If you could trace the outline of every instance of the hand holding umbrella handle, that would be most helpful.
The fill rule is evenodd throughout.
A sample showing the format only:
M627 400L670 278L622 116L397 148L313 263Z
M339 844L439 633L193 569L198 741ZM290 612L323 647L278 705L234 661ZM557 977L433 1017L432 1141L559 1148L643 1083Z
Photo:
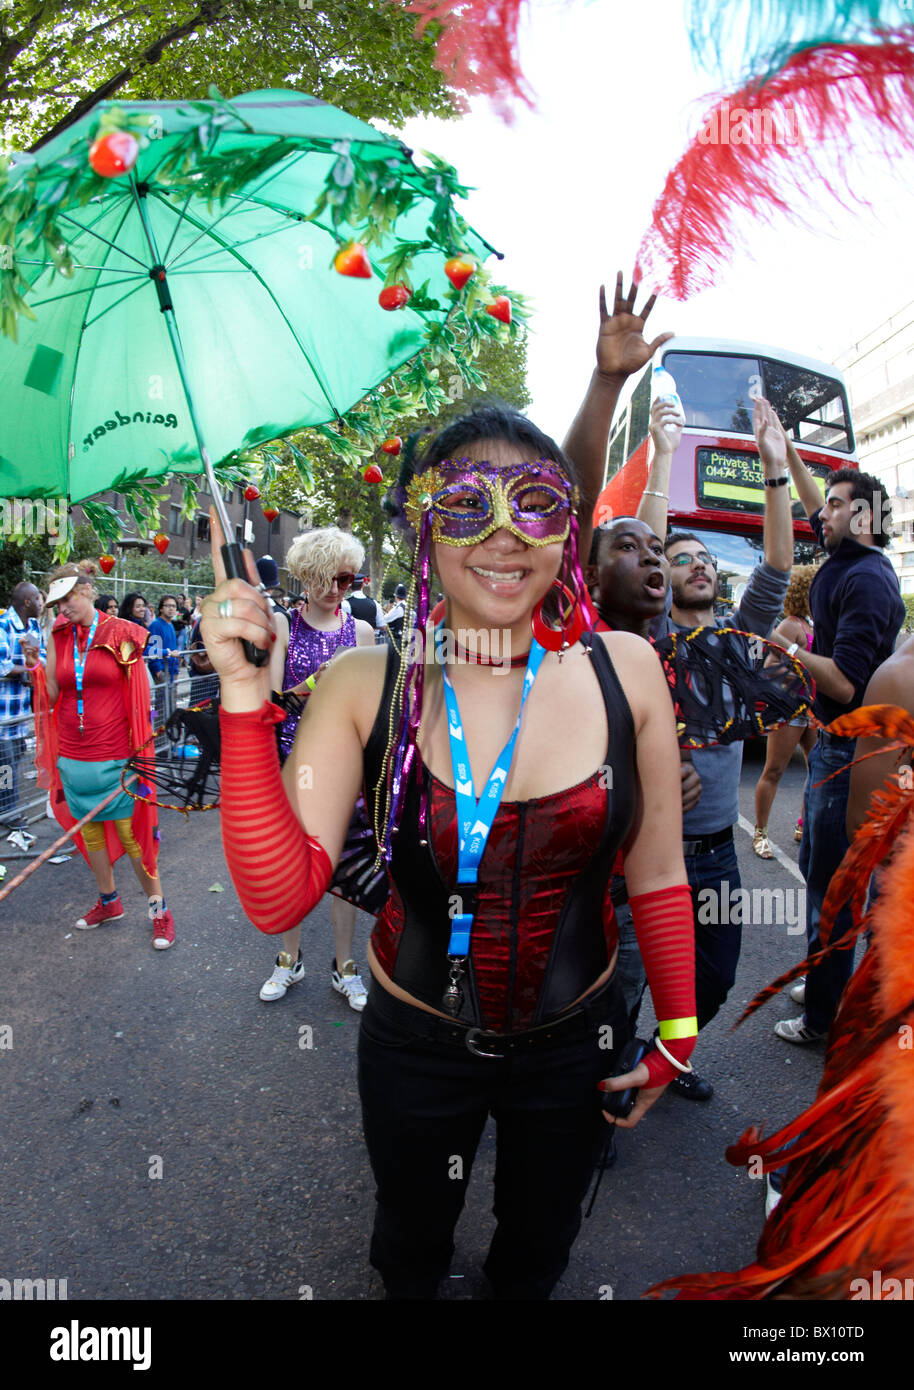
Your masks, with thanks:
M221 554L227 578L238 578L250 583L249 577L246 570L241 546L236 542L232 542L221 545ZM269 651L258 647L248 640L242 640L242 646L247 660L256 667L261 667L269 663L270 657Z

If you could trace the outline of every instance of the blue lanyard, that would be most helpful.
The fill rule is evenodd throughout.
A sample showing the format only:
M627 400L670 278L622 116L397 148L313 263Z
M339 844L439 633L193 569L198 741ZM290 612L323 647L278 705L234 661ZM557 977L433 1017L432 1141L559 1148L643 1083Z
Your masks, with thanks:
M524 679L520 710L512 733L494 765L478 803L475 797L472 775L456 696L446 668L442 666L459 830L458 884L475 884L481 859L502 798L520 727L524 705L533 685L546 650L535 640L531 647ZM453 916L448 952L451 957L467 957L474 913L461 911ZM440 627L436 632L436 644L440 639Z
M84 669L90 647L92 643L99 620L100 615L96 611L89 633L84 653L80 654L78 648L76 623L73 628L73 650L76 688L77 694L77 711L79 723L79 733L84 733L83 720L83 702L82 697Z

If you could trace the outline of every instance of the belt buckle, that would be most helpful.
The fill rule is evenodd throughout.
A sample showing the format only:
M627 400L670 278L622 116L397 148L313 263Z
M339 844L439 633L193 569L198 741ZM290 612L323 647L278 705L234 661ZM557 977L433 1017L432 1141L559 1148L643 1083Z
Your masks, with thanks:
M503 1056L499 1053L487 1052L477 1045L476 1039L485 1036L498 1036L494 1030L488 1029L472 1028L467 1033L465 1039L467 1049L475 1056L498 1059Z

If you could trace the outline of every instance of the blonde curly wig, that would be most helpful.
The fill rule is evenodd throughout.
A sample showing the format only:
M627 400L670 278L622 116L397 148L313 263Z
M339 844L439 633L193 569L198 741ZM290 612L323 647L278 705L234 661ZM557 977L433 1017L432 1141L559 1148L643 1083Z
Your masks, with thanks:
M285 563L290 573L299 579L306 591L321 594L329 593L333 579L340 573L348 571L359 572L364 560L364 547L352 534L335 527L328 527L310 531L295 538L287 553Z
M793 566L783 605L784 615L804 619L809 617L809 589L816 572L815 566L809 565Z

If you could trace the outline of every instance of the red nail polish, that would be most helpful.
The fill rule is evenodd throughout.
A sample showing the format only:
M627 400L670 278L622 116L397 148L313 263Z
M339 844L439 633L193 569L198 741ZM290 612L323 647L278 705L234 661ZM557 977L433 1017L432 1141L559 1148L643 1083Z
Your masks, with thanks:
M270 634L271 637L271 641L275 643L277 639L277 634L274 632Z

